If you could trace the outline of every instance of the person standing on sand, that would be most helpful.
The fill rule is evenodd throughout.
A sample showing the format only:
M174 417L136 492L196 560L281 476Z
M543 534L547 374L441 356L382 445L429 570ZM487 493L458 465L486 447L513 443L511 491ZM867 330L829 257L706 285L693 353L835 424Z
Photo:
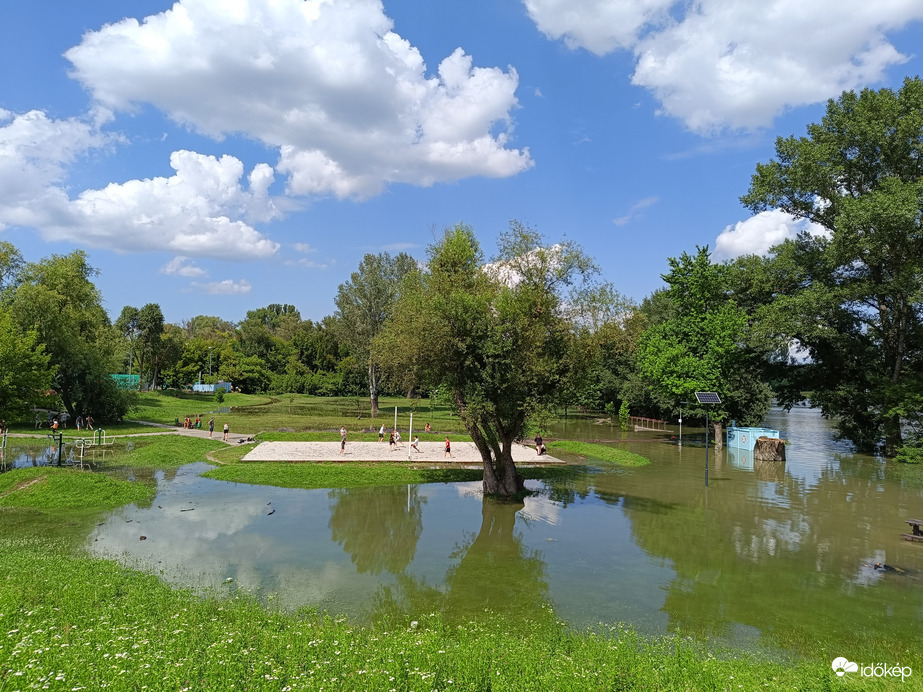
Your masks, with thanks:
M421 449L420 451L418 447L419 441L419 435L415 436L411 446L416 452L421 453Z
M213 417L209 420L208 424L209 430L209 438L211 438L213 434L215 422Z
M445 444L444 459L447 455L450 458L452 458L451 449L451 445L449 437L447 436L445 440Z
M401 440L401 437L399 431L395 429L394 433L394 437L395 443L400 445L401 447L405 446Z
M385 429L385 425L383 424L382 424L379 430L379 442L383 442Z
M341 440L341 445L340 454L345 454L345 447L347 436L347 431L345 426L341 426L340 432Z
M389 452L393 450L396 445L395 438L393 430L390 434L389 443Z
M228 442L229 426L228 422L225 422L223 428L223 441Z

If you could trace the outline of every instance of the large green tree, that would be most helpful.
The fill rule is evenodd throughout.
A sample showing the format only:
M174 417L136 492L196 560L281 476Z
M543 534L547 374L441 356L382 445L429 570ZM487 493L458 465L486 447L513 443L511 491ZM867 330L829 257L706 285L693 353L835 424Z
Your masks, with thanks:
M128 410L132 401L130 393L120 392L110 376L120 357L108 317L101 303L101 297L92 280L97 271L88 264L86 254L79 250L66 255L54 255L37 262L24 265L6 297L12 317L22 332L34 331L45 350L54 369L53 386L60 396L62 404L70 414L89 413L101 421L121 419Z
M720 445L722 422L733 418L743 424L757 424L769 408L772 396L768 386L762 379L759 354L747 346L749 317L727 291L729 266L712 264L707 246L698 250L695 256L684 253L678 258L669 258L670 272L662 277L668 285L667 294L672 305L671 316L645 331L641 339L638 358L640 372L660 399L677 409L682 401L692 402L695 391L718 392L723 403L709 407L708 412L715 427L715 439ZM704 409L692 408L691 415L704 415Z
M379 408L379 395L380 381L379 364L371 348L372 342L390 320L412 320L411 314L395 314L394 309L403 277L416 269L416 261L404 252L392 257L389 253L366 254L356 272L352 273L350 280L340 285L335 300L337 309L336 314L339 335L357 361L367 366L368 382L372 417L377 417Z
M7 419L22 417L45 396L51 385L53 372L43 346L38 341L37 334L33 331L23 333L16 325L8 312L0 308L0 418Z
M596 266L574 243L544 244L539 234L514 222L499 243L499 256L486 266L473 230L463 225L447 230L441 240L430 247L427 270L409 276L395 311L402 318L391 321L375 343L375 354L388 369L402 371L415 368L426 386L449 390L466 429L481 454L484 472L484 489L487 494L509 496L521 491L524 484L512 458L513 444L522 438L528 419L556 400L569 375L570 353L579 306L589 297L584 289L596 272Z
M894 454L902 444L902 424L918 412L923 388L923 330L921 326L923 267L923 80L907 79L900 90L845 92L839 99L829 101L822 122L809 125L806 137L777 139L775 160L758 165L749 191L741 201L755 213L775 208L818 225L824 233L803 234L775 249L771 270L776 288L772 304L762 311L760 323L780 341L782 358L791 344L800 345L808 356L789 363L798 374L788 379L790 385L778 394L788 405L802 398L801 391L811 390L811 400L837 421L838 430L861 450L872 451L883 441L886 454Z

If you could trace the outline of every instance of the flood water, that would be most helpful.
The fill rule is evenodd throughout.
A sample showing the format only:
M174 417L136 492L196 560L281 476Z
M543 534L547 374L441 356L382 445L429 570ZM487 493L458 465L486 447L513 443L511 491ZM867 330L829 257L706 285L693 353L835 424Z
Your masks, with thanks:
M629 433L620 446L650 458L651 465L631 470L607 464L591 466L568 481L527 483L536 493L518 505L482 500L479 482L325 490L297 490L226 483L200 477L207 464L191 464L168 476L158 471L158 494L150 507L127 506L109 514L87 539L91 552L155 572L175 585L272 594L288 610L307 605L364 618L386 609L411 615L440 611L448 617L468 617L488 607L522 618L550 603L557 616L578 627L622 621L647 634L679 633L735 645L798 650L800 642L853 640L854 635L919 638L923 630L923 543L904 542L905 519L923 516L923 484L903 480L898 464L852 453L832 440L827 424L814 409L798 408L788 413L774 410L764 422L788 439L787 462L753 462L747 454L709 451L710 486L704 484L705 449L688 443L703 432L684 430L685 446L665 443L663 434ZM616 426L567 421L568 438L611 439L623 436ZM904 573L875 571L877 561L899 567Z

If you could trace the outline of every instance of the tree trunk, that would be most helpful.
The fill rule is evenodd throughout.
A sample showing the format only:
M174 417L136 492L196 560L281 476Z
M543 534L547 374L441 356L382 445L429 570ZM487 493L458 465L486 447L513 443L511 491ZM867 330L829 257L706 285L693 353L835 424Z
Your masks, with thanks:
M723 423L720 421L712 421L712 425L714 434L714 439L715 449L722 449L724 445L723 428Z
M377 418L379 414L379 391L376 364L370 363L368 371L368 379L370 395L371 418Z
M516 495L524 490L524 479L516 470L509 447L505 445L496 459L494 453L475 420L470 419L461 393L456 391L455 396L457 405L461 419L467 431L481 454L483 467L483 491L485 495L507 498Z
M508 498L516 495L524 491L524 477L518 473L510 453L505 450L497 461L484 464L485 472L484 471L483 491L486 495ZM490 471L488 474L488 466Z
M900 417L899 415L893 415L884 417L885 454L885 456L890 458L896 456L903 444Z

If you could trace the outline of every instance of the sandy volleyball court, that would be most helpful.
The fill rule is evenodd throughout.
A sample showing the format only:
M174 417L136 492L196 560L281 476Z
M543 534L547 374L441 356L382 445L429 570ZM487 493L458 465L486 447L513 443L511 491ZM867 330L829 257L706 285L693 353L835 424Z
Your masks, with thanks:
M286 442L262 442L244 457L242 461L407 461L409 445L390 450L387 442L347 442L344 454L340 454L340 442ZM449 463L481 463L481 457L473 442L452 442L452 458L444 457L444 442L419 442L420 453L410 449L410 461ZM513 460L518 464L525 463L562 464L566 462L547 455L537 456L534 449L523 445L516 445L513 450Z

